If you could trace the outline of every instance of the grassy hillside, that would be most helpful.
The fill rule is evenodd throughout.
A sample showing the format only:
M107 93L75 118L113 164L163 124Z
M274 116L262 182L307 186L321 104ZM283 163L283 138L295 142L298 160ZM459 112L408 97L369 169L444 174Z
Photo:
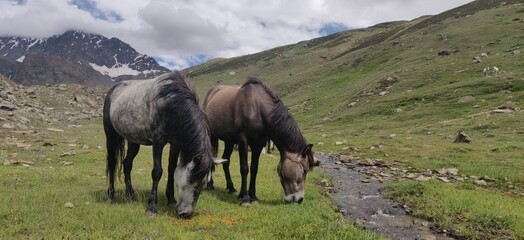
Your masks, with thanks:
M433 220L444 228L455 229L454 234L470 238L499 237L492 228L507 230L502 238L524 238L524 212L509 210L523 204L524 188L524 114L522 110L524 99L524 53L521 53L524 43L524 4L520 1L496 1L480 0L435 16L426 16L407 22L395 22L380 24L369 28L352 30L320 38L280 47L255 54L229 59L218 59L184 70L195 82L202 97L211 86L219 84L240 84L249 76L257 76L276 91L294 114L307 137L317 151L349 154L363 158L382 159L389 162L401 162L417 171L456 167L466 180L463 184L449 184L432 181L412 184L401 179L393 188L401 193L391 196L414 205L415 215ZM500 199L506 203L500 212L486 213L481 207L468 210L467 206L490 206L488 199ZM469 144L453 143L455 133L462 128L474 141ZM449 200L437 195L437 204L426 204L436 188L449 193ZM433 213L441 208L450 210L448 216L436 217ZM489 179L487 186L476 185L471 179ZM483 225L477 221L482 217L488 224ZM485 75L482 69L490 67L490 71ZM494 66L499 69L498 73L491 72ZM481 62L476 64L473 60L477 57ZM445 50L449 55L438 55ZM468 202L464 206L456 201ZM486 53L488 57L481 57L481 53Z

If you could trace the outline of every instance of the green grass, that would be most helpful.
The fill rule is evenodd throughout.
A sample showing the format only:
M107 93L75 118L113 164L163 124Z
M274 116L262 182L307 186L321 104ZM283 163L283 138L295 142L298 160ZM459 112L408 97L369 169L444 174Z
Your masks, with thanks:
M406 194L398 199L415 204L418 212L435 211L436 207L424 204L424 196L433 194L433 187L447 193L460 193L439 195L441 202L475 202L474 216L466 215L471 219L478 218L485 222L494 221L493 225L483 223L478 225L473 221L448 221L444 219L463 219L462 213L449 204L439 205L446 217L434 218L429 214L416 215L433 220L461 236L472 238L482 238L483 234L496 238L507 236L523 238L521 221L524 217L522 211L508 210L520 207L524 186L524 111L524 63L522 54L513 54L512 49L521 51L524 26L520 20L524 8L521 1L500 2L489 0L482 0L433 17L424 17L408 22L401 22L364 29L357 29L282 47L246 57L219 60L185 70L195 82L202 97L212 84L239 84L248 76L258 76L278 93L292 112L309 142L313 143L315 151L349 154L363 158L382 159L388 162L399 162L418 171L443 168L457 168L464 177L475 176L496 179L485 187L460 190L460 186L435 182L429 187L420 188L421 196ZM471 144L453 144L454 134L461 128L474 140ZM502 69L497 76L484 76L481 71L488 66ZM516 112L504 114L492 114L491 111L501 106L513 107ZM482 63L474 64L472 58L488 52L489 58L482 58ZM506 207L487 209L496 200L503 201ZM439 50L458 51L450 56L437 56ZM514 216L498 221L497 216L505 216L508 211ZM402 187L402 180L391 189ZM442 40L443 34L449 37L447 43ZM245 66L228 64L233 63L245 63ZM388 83L387 78L396 79ZM387 91L383 97L378 94ZM498 231L502 236L493 235ZM228 75L231 70L236 75Z
M459 236L463 236L469 239L522 239L524 236L524 199L511 197L497 192L479 188L471 184L462 184L446 185L435 181L425 182L406 181L393 184L389 187L391 197L398 200L401 200L414 207L414 215L420 217L431 220L437 223L437 228L448 229L452 229L452 233Z
M361 158L382 159L387 162L399 162L415 171L456 167L463 177L477 176L495 180L484 187L469 183L449 184L434 181L419 183L400 179L388 188L392 198L405 202L415 209L415 215L432 221L460 237L476 239L489 238L524 238L522 195L524 191L524 105L524 67L523 54L514 54L511 50L521 50L524 26L520 20L524 6L516 1L480 0L462 8L433 17L424 17L408 22L398 22L365 29L357 29L273 49L257 54L231 59L218 59L183 71L194 80L201 100L212 86L220 84L240 84L249 76L257 76L278 93L294 115L301 129L316 151L350 154ZM267 154L261 161L258 189L261 205L245 208L239 207L235 197L225 193L221 167L216 173L216 192L203 192L194 218L187 221L177 219L165 205L165 196L160 194L160 212L155 219L147 219L144 213L150 186L151 155L149 148L143 148L136 161L133 177L140 201L133 203L124 202L122 183L117 184L119 203L109 205L105 199L104 151L95 146L104 145L100 123L88 122L82 128L68 130L65 135L38 131L36 136L26 137L1 132L0 159L20 159L36 162L32 167L0 166L2 190L0 210L1 224L0 238L166 238L261 238L364 239L377 237L353 227L335 212L332 201L315 185L324 177L317 170L310 175L307 184L306 201L301 205L282 205L282 191L275 172L276 160ZM461 128L474 140L469 144L453 144L454 134ZM494 114L490 112L501 105L516 108L514 113ZM496 66L501 70L497 76L483 76L482 68ZM41 102L59 110L71 108L51 99ZM234 154L232 170L235 184L239 185L238 162ZM26 150L17 148L11 143L24 140L34 145ZM472 63L472 58L484 52L490 55L479 64ZM71 157L59 158L58 154L74 148L77 154ZM458 52L446 57L437 56L437 52L444 49ZM63 208L64 202L72 202L76 207L72 209ZM56 144L52 147L41 147L44 141ZM79 148L84 144L91 146L87 151ZM162 193L165 186L165 178L159 186ZM442 35L448 35L449 42L442 41ZM69 166L64 166L62 161L74 162Z
M236 196L228 194L225 188L225 180L220 166L214 175L216 190L212 192L204 191L200 197L195 214L190 220L181 220L176 217L173 209L168 209L164 193L166 182L165 173L159 187L159 212L154 219L149 219L145 214L151 183L151 148L143 147L136 159L132 174L138 201L129 203L124 196L124 184L117 181L116 204L108 203L106 194L107 186L105 174L104 149L98 149L99 145L105 145L102 127L99 120L95 122L84 122L82 127L75 129L67 129L65 133L50 133L38 130L36 139L32 136L17 136L16 142L25 142L33 145L26 150L7 143L1 147L2 158L30 161L35 163L28 167L13 164L0 166L2 193L0 197L0 239L19 239L23 238L38 239L89 239L266 239L379 239L376 235L358 229L338 214L331 200L317 184L324 178L319 171L313 171L308 178L306 189L306 199L303 204L285 205L282 199L283 194L276 171L277 155L264 155L261 159L257 184L257 195L261 201L259 205L246 207L239 206ZM240 183L238 158L234 153L231 166L234 183L239 187ZM57 155L70 150L75 150L76 155L63 157ZM74 203L74 208L64 208L66 202ZM42 146L45 141L55 146L46 147ZM89 149L80 149L85 144L89 145ZM3 132L4 136L10 133Z

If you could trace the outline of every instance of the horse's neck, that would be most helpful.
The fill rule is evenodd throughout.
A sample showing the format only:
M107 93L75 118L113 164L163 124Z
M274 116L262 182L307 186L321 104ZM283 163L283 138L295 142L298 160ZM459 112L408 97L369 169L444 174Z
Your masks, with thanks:
M277 138L270 139L274 142L274 143L277 148L281 153L286 152L298 153L303 149L299 149L306 145L305 144L305 139L304 141L303 137L298 129L295 130L298 132L291 134L276 134Z

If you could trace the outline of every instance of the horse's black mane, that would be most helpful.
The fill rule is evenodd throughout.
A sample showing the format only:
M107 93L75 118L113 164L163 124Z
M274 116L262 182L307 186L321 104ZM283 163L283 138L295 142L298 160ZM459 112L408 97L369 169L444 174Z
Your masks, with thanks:
M159 110L161 114L160 117L168 120L166 128L175 135L174 139L181 151L181 161L185 164L189 163L194 156L203 156L202 160L193 169L190 181L191 182L201 179L208 174L213 165L212 157L211 144L209 138L210 132L205 115L198 105L198 99L194 89L190 82L179 71L164 75L159 81L163 83L158 92L157 98L166 102ZM173 140L167 135L168 140Z
M270 129L269 133L270 137L275 143L278 147L279 142L284 144L288 148L287 150L291 152L297 153L301 153L304 149L307 143L300 130L298 127L298 125L293 117L289 112L286 106L284 106L283 102L279 100L274 106L273 110L270 112L268 124Z
M269 114L267 121L270 139L274 141L277 146L286 146L286 150L296 153L301 153L304 149L307 143L293 117L281 100L270 88L265 85L258 79L254 77L250 77L242 86L242 88L252 85L256 86L257 85L261 86L272 100L274 104L273 108Z

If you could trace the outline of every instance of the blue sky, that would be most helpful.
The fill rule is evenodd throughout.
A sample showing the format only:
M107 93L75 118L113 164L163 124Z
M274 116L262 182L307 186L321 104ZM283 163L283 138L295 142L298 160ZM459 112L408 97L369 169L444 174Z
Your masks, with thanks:
M98 19L99 19L111 22L119 22L123 21L123 18L117 13L113 11L105 12L97 8L97 5L95 1L91 0L69 0L69 3L76 6L79 9L90 13L93 18ZM20 1L22 0L17 0Z
M47 37L70 30L76 30L104 35L109 38L116 37L129 44L138 51L153 57L163 65L171 69L182 69L218 57L232 57L259 52L272 48L318 37L349 29L362 28L388 21L409 20L428 14L436 14L467 3L472 0L378 0L368 1L346 0L269 0L265 1L245 0L228 1L222 0L200 0L196 1L178 0L144 0L138 1L116 0L0 0L0 35L10 35L30 37Z

